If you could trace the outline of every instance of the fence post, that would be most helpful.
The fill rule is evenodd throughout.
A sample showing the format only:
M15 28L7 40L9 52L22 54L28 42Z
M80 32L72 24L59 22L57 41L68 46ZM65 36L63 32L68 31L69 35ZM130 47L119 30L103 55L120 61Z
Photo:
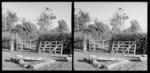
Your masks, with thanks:
M128 41L129 45L128 43L128 48L130 45L130 41ZM128 52L127 53L129 54L130 49L126 51Z
M134 49L134 56L136 53L136 44L135 42Z
M111 53L113 53L114 43L114 41L112 45Z
M63 53L63 44L62 42L61 49L61 56Z

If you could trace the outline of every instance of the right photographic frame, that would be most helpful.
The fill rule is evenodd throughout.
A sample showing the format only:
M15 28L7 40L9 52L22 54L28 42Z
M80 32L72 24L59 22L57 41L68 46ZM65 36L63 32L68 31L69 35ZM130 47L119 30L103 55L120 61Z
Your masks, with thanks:
M74 48L73 55L74 53L73 63L73 67L75 71L147 71L148 64L147 63L147 53L148 55L147 49L148 51L147 44L147 9L148 3L146 2L74 2L74 29L73 27L74 33Z

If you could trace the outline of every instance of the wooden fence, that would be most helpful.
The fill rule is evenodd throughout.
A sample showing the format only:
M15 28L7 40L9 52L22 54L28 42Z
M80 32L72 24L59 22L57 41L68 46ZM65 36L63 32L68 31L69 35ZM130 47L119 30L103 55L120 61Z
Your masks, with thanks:
M63 53L63 45L62 41L43 41L41 42L40 43L39 50L38 51L39 53L43 53L47 52L51 54L58 54L62 55Z
M135 56L136 52L136 42L134 41L115 41L114 43L113 41L112 50L111 52L113 53L117 53L130 54L134 54Z
M21 40L17 39L16 42L16 50L19 51L24 51L28 49L32 50L36 49L36 44L33 44L33 41L35 40L27 40L29 41Z
M100 40L98 41L89 41L89 51L94 51L103 50L107 50L109 47L109 41L107 40Z

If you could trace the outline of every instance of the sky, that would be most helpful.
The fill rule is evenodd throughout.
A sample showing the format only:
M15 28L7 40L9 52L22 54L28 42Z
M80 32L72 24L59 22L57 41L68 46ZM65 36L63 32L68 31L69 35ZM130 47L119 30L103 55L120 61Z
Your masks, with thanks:
M2 8L8 9L14 12L16 12L18 17L27 19L28 20L29 20L34 23L38 23L36 21L39 16L40 18L40 14L44 11L46 7L50 7L49 8L53 10L51 11L55 14L53 15L56 15L56 19L54 20L53 20L52 24L53 22L53 27L59 26L58 25L58 20L64 19L67 23L68 26L71 32L71 2L2 2Z
M123 8L124 9L127 16L129 16L129 19L125 21L124 29L125 28L126 28L130 26L130 21L133 20L137 20L139 23L143 31L143 32L147 32L147 3L145 2L75 2L75 8L80 8L80 9L85 11L88 12L93 19L96 18L98 18L98 20L102 20L106 23L109 23L110 16L111 18L114 12L115 13L119 7Z

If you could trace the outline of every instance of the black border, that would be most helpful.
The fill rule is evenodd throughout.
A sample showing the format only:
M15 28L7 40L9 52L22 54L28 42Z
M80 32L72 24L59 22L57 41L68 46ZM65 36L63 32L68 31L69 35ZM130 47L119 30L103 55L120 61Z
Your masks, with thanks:
M73 30L74 26L74 3L76 2L148 2L147 5L148 3L147 7L148 5L147 9L148 7L148 11L147 14L149 12L149 2L150 1L146 0L135 0L137 1L131 0L133 1L129 0L123 0L125 1L116 0L113 1L109 0L103 0L99 1L95 0L51 0L53 1L47 0L39 0L35 1L29 0L31 1L24 0L20 1L22 0L2 0L1 5L2 6L2 2L72 2L72 8L71 6L72 10L72 16L71 14L72 18L71 19L72 23L71 21L72 25L71 27L72 27L71 31L72 29L71 33L72 31L72 48L75 48L74 47L74 43L73 45L74 39L74 28ZM74 52L73 51L75 50L72 49L72 71L77 71L79 70L74 70ZM2 60L1 61L1 71L2 69ZM6 72L10 72L13 70L9 70ZM2 29L1 28L1 35L2 35ZM148 32L150 29L148 29L147 33L148 35ZM1 57L2 55L2 50L1 52ZM148 25L147 29L149 27ZM2 12L1 15L2 17ZM149 13L148 16L149 18ZM2 24L1 26L1 27L2 28ZM149 60L149 55L148 58ZM5 71L7 70L2 70ZM66 70L61 70L64 71ZM2 11L2 7L1 8ZM2 23L2 21L0 22ZM0 37L2 38L2 36ZM2 59L2 57L0 58ZM24 71L23 69L22 71ZM82 71L84 71L83 69ZM94 69L93 71L95 71ZM46 72L45 70L44 72ZM2 40L1 41L2 43ZM149 53L149 50L148 51Z

